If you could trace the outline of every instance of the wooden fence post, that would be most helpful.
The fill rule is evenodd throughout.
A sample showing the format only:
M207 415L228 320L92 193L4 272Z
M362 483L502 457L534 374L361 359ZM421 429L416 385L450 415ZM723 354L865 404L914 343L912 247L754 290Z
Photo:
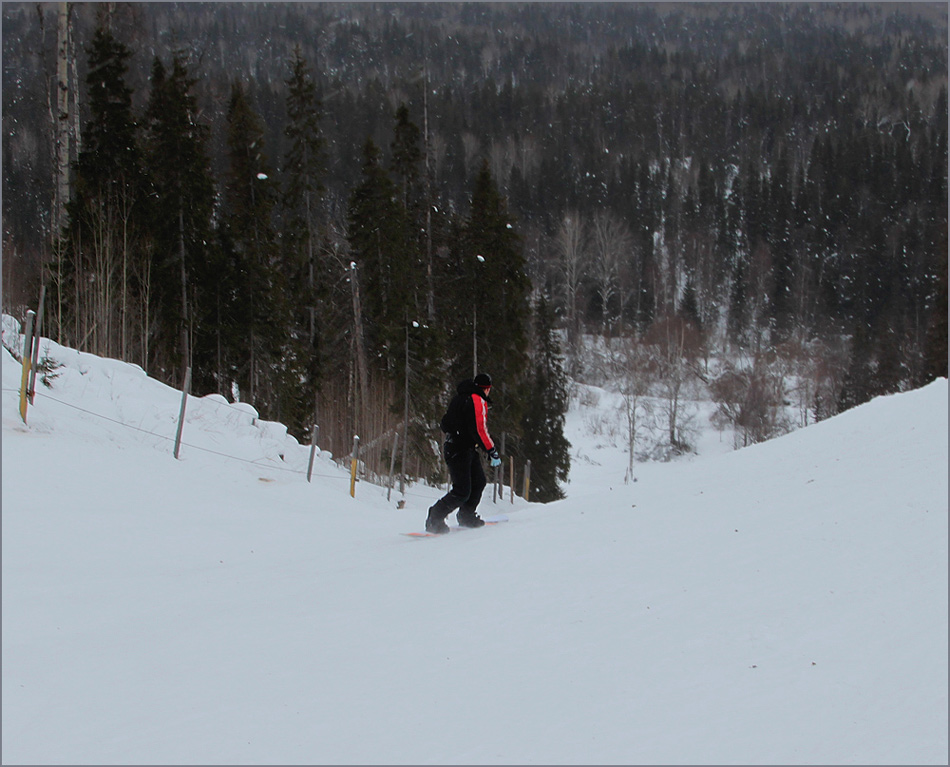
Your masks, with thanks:
M531 465L531 461L529 458L526 462L525 470L524 485L524 496L525 502L529 500L530 485Z
M506 432L502 432L500 455L502 462L494 470L493 499L493 504L499 498L503 498L504 476L504 467L503 458L505 455Z
M174 449L174 458L178 459L179 457L181 442L188 392L190 388L191 376L191 367L189 366L186 370L184 383L182 393L182 397L178 424Z

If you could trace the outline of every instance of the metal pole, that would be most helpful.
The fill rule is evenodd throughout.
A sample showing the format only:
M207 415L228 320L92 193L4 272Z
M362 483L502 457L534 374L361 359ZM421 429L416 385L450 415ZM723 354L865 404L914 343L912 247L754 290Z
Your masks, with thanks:
M28 310L26 320L26 325L22 358L22 367L20 397L20 414L24 423L26 423L27 405L27 391L31 362L33 327L35 314L32 310Z
M311 448L310 451L307 475L307 479L308 483L311 482L316 447L318 442L319 426L315 423L313 427Z
M174 458L178 459L179 457L181 442L188 392L190 388L191 376L192 372L190 366L186 368L185 379L182 392L182 397L178 424L174 449Z
M503 499L504 475L504 467L503 458L506 453L506 432L502 432L501 441L500 457L502 457L502 462L495 469L495 481L493 489L493 503L497 497Z
M399 441L399 435L397 430L394 435L394 440L391 457L390 472L387 494L387 500L389 502L394 483L394 471L397 449Z

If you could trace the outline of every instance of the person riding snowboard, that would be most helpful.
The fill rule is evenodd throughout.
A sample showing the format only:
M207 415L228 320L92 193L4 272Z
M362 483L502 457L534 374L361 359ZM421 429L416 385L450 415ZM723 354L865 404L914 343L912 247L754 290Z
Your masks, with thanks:
M501 464L498 452L488 431L486 419L492 380L488 374L480 373L473 378L459 383L440 426L445 434L444 453L452 481L452 489L429 509L425 527L427 532L439 534L450 532L444 519L458 508L457 520L461 527L480 527L485 523L475 512L486 484L486 478L478 452L479 447L489 456L492 468Z

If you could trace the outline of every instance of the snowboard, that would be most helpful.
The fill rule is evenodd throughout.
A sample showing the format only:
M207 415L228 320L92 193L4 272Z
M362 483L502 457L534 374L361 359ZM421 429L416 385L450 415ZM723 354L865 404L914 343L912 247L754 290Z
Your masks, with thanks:
M415 538L419 538L434 537L432 538L446 537L446 534L441 534L426 532L407 532L401 534L403 535ZM502 515L484 519L486 527L495 525L508 521L507 516ZM449 533L456 533L469 530L476 530L482 528L472 528L460 526L449 526Z

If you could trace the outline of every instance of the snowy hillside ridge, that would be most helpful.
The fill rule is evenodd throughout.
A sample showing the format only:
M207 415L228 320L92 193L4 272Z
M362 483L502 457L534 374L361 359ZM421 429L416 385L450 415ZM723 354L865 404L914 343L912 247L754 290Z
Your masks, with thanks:
M39 359L52 362L47 385L41 372L36 378L37 406L45 397L51 408L42 413L31 406L27 422L38 431L56 430L56 408L79 407L88 390L95 390L95 396L81 405L92 424L98 416L101 424L122 424L139 435L135 438L163 451L172 451L181 401L181 391L148 377L140 366L77 351L42 338ZM229 403L222 395L214 394L188 398L182 447L266 466L278 471L306 475L310 456L310 445L301 445L281 423L262 420L253 406L244 402ZM670 450L664 424L666 403L661 396L641 396L636 403L636 429L632 460L630 454L630 403L616 385L604 380L601 386L576 383L572 385L570 406L574 422L570 442L627 452L624 481L635 481L638 463L670 460L674 455ZM732 430L716 418L717 405L705 398L709 393L695 381L678 405L681 432L689 438L692 455L711 456L735 450ZM19 321L3 314L4 390L19 389L23 338ZM330 451L317 450L314 472L339 479L348 479L349 468L334 462ZM581 449L574 449L574 460L596 463L596 457ZM803 427L795 423L793 406L787 406L790 433ZM592 337L587 351L595 357L604 352L598 348L596 337Z
M44 338L41 343L40 363L47 359L56 369L37 376L36 396L60 407L69 405L95 382L98 410L87 403L88 415L114 420L138 431L158 449L165 450L174 439L181 400L181 391L149 378L140 366L77 351ZM247 403L229 403L222 395L212 394L201 397L189 396L183 440L184 449L193 448L243 460L264 461L283 471L306 475L311 447L299 443L282 423L262 421L254 407ZM629 482L635 472L634 463L650 461L668 461L679 453L669 445L667 418L669 403L661 396L641 396L633 403L618 391L619 386L603 380L599 386L576 383L572 386L571 407L582 414L587 436L604 447L624 449L629 456L625 473ZM735 449L731 428L716 424L716 405L708 399L709 393L698 381L690 381L677 405L677 431L688 442L691 453L706 455ZM17 360L21 357L23 340L19 321L3 314L2 327L3 347ZM587 368L602 368L605 353L596 337L589 338ZM251 429L236 443L219 433L231 420ZM331 466L334 456L327 450L318 453L324 469L335 471L343 467ZM256 441L237 454L228 450L229 444L240 444L250 435ZM42 417L36 424L31 423L37 411L31 409L30 423L40 429L54 428L53 421ZM788 405L784 421L795 429L795 409ZM19 387L19 373L11 372L4 388ZM138 410L131 412L131 391L137 392ZM636 419L632 451L630 429L631 417ZM121 409L115 400L124 400Z
M58 418L70 407L81 407L90 428L110 429L118 424L128 427L131 438L170 453L175 438L181 403L181 391L152 379L137 365L74 350L43 338L38 359L48 358L54 365L49 386L44 386L41 375L37 376L35 405L29 408L27 422L38 431L56 431ZM181 450L195 449L225 457L267 465L276 470L306 475L311 446L300 444L281 423L262 420L253 406L243 402L229 403L222 395L213 394L200 397L190 396L187 403ZM23 340L18 323L11 317L3 315L3 389L20 388L20 362ZM328 451L317 451L322 471L341 477Z
M40 430L55 430L56 413L69 405L78 406L86 391L95 390L95 400L82 405L90 419L109 419L139 432L138 438L160 450L171 451L181 404L181 391L148 377L140 366L70 349L43 337L38 359L48 358L55 367L49 376L49 386L41 385L45 376L37 375L35 408L31 406L27 423ZM299 443L281 423L262 421L250 403L230 403L218 393L201 397L189 396L182 440L184 453L191 448L238 459L269 463L274 469L306 475L311 447ZM628 449L629 434L623 396L607 388L575 384L571 407L581 411L588 435L608 447ZM662 421L664 402L658 397L643 397L638 405L639 421L634 450L635 461L669 460L671 456ZM731 447L719 431L715 444L707 427L716 407L710 402L684 398L680 405L680 424L683 434L688 434L696 452L718 452ZM17 361L22 353L23 338L19 321L3 314L3 346ZM334 464L330 451L320 451L321 469L339 473L334 476L348 477L348 468ZM20 388L19 369L4 374L4 389ZM230 433L232 423L246 427L237 434Z
M190 402L184 442L242 458L239 462L190 446L174 461L170 444L181 396L133 366L49 345L49 354L62 364L52 390L39 385L25 426L17 411L20 366L7 350L2 357L2 762L18 764L948 764L947 381L877 399L803 430L736 452L712 427L701 432L697 454L671 462L641 462L627 484L628 456L607 432L589 428L616 418L614 393L592 389L571 406L565 426L574 459L568 498L546 505L484 497L479 512L509 518L502 524L436 539L413 539L440 490L417 485L398 509L383 488L364 483L351 499L345 472L324 458L312 484L297 475L306 449L251 414L202 397Z

